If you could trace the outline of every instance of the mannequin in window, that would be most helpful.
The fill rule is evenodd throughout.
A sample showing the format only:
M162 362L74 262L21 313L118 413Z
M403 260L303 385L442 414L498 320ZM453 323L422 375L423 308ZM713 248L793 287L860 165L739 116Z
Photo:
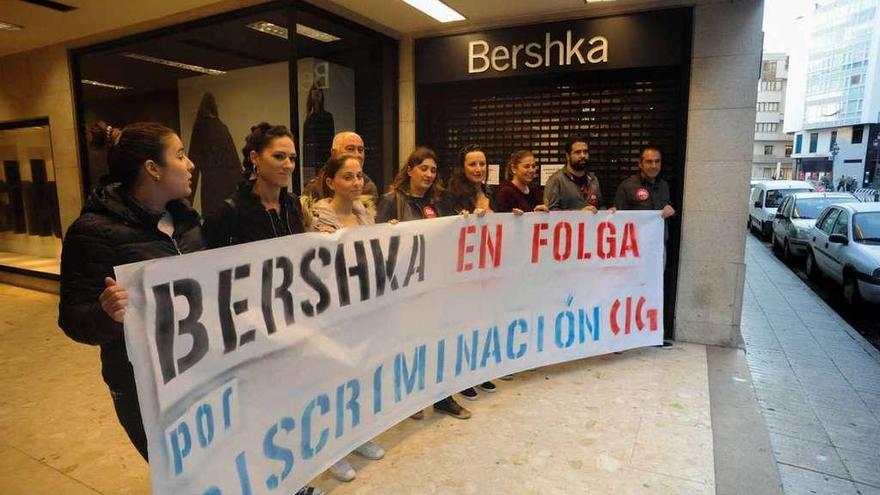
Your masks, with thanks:
M192 177L193 191L189 196L190 203L194 201L195 191L199 191L201 202L201 211L203 216L213 213L222 203L225 198L234 192L241 178L242 171L234 141L227 127L219 118L217 103L212 93L204 92L193 127L189 147L189 157L199 165Z
M313 83L307 101L307 116L303 125L303 157L301 165L308 170L318 171L327 161L330 157L330 152L335 131L333 115L324 109L324 91Z

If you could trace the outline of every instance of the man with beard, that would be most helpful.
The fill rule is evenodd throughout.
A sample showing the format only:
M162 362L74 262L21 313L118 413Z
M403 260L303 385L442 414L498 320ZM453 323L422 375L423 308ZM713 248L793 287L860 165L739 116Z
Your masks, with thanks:
M547 181L544 191L544 202L550 210L583 210L595 213L602 204L602 195L598 178L586 169L589 156L587 139L579 136L573 136L566 139L565 148L566 166L553 174ZM612 213L615 208L611 208Z

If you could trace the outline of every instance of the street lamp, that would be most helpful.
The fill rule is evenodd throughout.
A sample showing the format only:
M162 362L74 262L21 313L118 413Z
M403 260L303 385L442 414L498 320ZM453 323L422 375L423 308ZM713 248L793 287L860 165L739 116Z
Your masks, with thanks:
M877 175L880 174L880 134L878 134L872 142L874 148L875 156L875 167L873 175L872 173L873 182L877 183L880 182L880 177ZM863 185L867 186L868 184L863 180Z
M830 150L832 157L832 168L830 182L831 186L831 190L833 190L834 168L836 160L836 156L838 155L840 149L836 141L831 144Z

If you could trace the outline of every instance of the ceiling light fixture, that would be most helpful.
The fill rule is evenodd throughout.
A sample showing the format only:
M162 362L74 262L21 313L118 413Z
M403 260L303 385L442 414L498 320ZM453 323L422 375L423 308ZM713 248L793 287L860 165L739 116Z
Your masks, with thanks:
M256 21L245 26L257 31L288 40L289 32L287 28L277 25L267 21ZM300 24L296 24L296 32L300 35L323 42L332 42L341 40L341 38L314 28Z
M22 30L23 28L22 26L14 24L1 21L0 22L0 31L13 31Z
M149 56L135 53L128 52L123 54L123 56L134 59L168 66L200 73L211 75L221 75L227 73L221 70L208 68L196 65Z
M615 1L613 0L585 0L585 3L589 4L590 3L597 3L608 2Z
M442 23L465 20L464 16L439 0L402 0L407 4L419 10L438 21Z
M106 88L110 89L119 90L125 90L134 89L131 87L101 82L93 80L82 80L81 82L84 84Z

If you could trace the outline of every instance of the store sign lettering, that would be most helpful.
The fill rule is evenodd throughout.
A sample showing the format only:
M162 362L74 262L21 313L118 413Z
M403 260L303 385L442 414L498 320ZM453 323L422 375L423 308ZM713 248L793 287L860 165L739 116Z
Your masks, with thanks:
M485 72L491 69L498 72L503 72L510 69L515 70L522 66L533 69L541 67L550 67L551 65L568 66L576 63L582 65L608 62L608 39L603 36L595 36L589 39L583 38L574 39L571 30L567 30L565 41L553 40L550 33L545 33L544 43L533 42L526 44L515 44L509 47L505 46L492 47L485 39L468 42L468 72L472 74Z

